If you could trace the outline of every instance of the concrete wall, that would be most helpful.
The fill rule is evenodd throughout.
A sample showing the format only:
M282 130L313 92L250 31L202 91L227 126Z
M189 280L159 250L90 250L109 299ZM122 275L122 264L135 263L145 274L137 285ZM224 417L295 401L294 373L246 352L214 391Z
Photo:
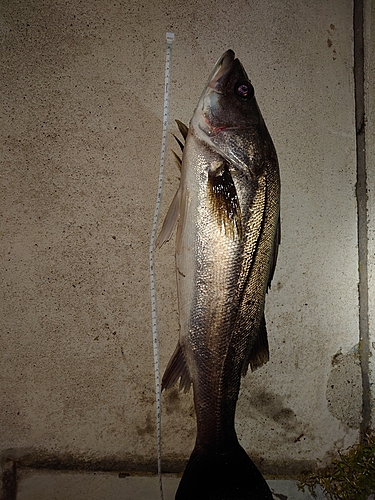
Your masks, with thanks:
M266 301L271 360L266 366L244 378L236 417L240 441L265 472L294 472L313 465L356 442L361 421L361 371L358 356L358 282L352 2L339 0L300 2L294 0L185 2L32 0L1 2L2 74L4 111L2 115L2 270L0 451L2 456L32 463L55 460L56 464L98 463L110 469L116 461L126 468L155 469L154 379L152 349L148 251L157 185L161 142L166 30L175 32L172 54L169 148L173 146L174 118L188 122L213 64L225 49L233 48L253 81L257 99L278 151L282 182L282 242L272 289ZM194 444L195 421L191 394L184 395L173 389L163 395L163 451L165 467L180 471ZM179 336L174 270L174 246L172 242L156 253L161 362L163 370ZM164 215L178 185L178 172L169 151L162 211Z
M368 233L368 279L369 301L369 332L370 370L369 377L371 392L370 398L371 402L371 418L373 428L375 424L375 313L375 144L374 140L375 134L375 69L374 65L375 55L375 2L372 0L365 0L365 21L364 25L365 45L364 72L365 70L365 112L366 150L365 158L366 162L368 197L367 201Z

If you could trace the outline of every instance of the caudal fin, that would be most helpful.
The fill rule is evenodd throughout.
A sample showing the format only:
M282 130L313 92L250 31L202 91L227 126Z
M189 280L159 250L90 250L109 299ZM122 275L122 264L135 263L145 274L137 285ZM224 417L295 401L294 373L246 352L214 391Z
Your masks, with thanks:
M241 446L236 442L230 449L220 452L208 449L199 453L196 447L189 460L176 493L175 500L272 500L273 496L264 478Z

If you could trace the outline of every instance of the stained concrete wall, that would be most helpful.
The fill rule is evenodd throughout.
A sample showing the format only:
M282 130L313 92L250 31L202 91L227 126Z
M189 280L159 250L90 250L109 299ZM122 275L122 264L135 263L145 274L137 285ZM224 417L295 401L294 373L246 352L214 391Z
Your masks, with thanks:
M365 44L364 61L365 83L365 117L366 149L365 156L367 176L367 189L368 193L367 206L368 234L368 285L369 295L368 299L369 317L369 333L370 369L369 376L371 395L370 393L371 407L371 426L375 427L375 317L375 144L374 140L375 134L375 68L374 64L375 58L375 2L372 0L365 1L365 8L364 12L365 16L364 31Z
M358 284L352 4L350 0L201 2L81 1L26 1L1 2L3 110L2 117L2 291L0 449L3 457L33 463L55 460L55 464L99 463L105 469L121 461L123 468L155 469L154 391L148 253L158 174L161 142L166 30L175 32L172 55L169 147L173 147L174 118L188 122L214 62L229 47L233 48L251 77L260 106L278 152L282 182L282 240L274 283L266 301L271 360L266 366L244 378L237 411L237 428L241 442L266 473L290 473L309 467L356 442L361 419L361 372L358 357ZM163 395L163 451L165 467L179 471L194 445L195 425L192 398L173 389ZM161 364L164 369L178 337L177 297L175 287L173 248L172 242L156 253ZM178 172L168 152L162 211L164 215L178 185Z

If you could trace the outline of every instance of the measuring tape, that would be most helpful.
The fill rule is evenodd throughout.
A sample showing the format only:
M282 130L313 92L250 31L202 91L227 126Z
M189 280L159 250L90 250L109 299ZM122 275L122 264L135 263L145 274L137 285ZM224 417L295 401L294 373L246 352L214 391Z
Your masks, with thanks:
M160 496L161 500L164 500L162 481L161 458L161 389L160 378L159 355L158 326L157 328L157 307L154 263L154 252L157 229L161 203L164 178L164 171L166 152L166 148L168 125L169 104L170 86L170 64L172 44L174 37L173 33L167 31L166 36L167 43L166 50L165 83L164 94L163 129L161 153L157 197L152 229L150 245L150 281L151 299L152 321L153 348L154 360L155 382L156 408L157 455Z

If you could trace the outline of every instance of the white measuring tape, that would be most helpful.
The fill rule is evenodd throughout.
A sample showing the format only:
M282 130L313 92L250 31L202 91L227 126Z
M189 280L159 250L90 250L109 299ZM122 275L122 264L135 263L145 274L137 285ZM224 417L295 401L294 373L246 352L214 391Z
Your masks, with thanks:
M164 94L163 129L159 176L157 196L152 229L150 245L150 279L152 322L153 348L154 360L155 382L156 406L157 455L160 497L163 500L162 472L161 467L161 389L160 378L159 355L159 349L157 319L157 307L154 263L154 252L158 222L160 210L164 178L164 169L166 153L166 148L168 124L170 85L170 64L172 43L174 39L174 34L167 31L166 36L167 43L166 50L165 83Z

